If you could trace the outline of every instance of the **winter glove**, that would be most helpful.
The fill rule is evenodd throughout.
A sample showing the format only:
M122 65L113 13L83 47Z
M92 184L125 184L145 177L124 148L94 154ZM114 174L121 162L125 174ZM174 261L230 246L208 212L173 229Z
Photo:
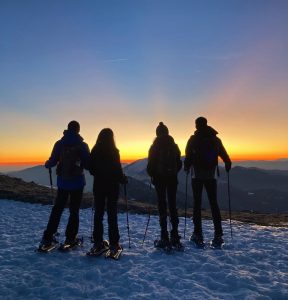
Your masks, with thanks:
M48 159L45 163L45 168L48 168L46 169L50 168L49 161Z
M229 172L231 168L232 164L231 162L226 162L225 165L226 172Z

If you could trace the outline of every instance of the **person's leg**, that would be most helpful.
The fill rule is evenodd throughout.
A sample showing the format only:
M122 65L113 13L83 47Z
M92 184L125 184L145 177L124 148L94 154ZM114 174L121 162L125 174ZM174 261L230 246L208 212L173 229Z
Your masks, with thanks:
M109 187L109 191L107 194L107 207L108 223L108 227L109 241L111 246L117 246L120 238L118 225L117 206L119 194L119 184L114 184Z
M195 180L193 177L192 181L193 199L194 197L193 210L193 215L194 233L197 237L198 236L202 237L202 229L201 210L202 197L203 185L203 181L199 179L195 178Z
M50 241L53 239L53 236L57 231L62 214L68 198L69 192L65 190L61 189L58 189L56 198L55 203L52 209L47 226L47 227L43 234L43 239Z
M210 204L212 215L214 226L215 233L215 237L221 237L223 234L221 220L221 215L219 207L217 201L217 184L216 179L211 179L204 182Z
M166 194L166 187L165 183L160 182L156 184L155 183L155 187L158 199L159 222L160 223L161 233L161 239L166 240L170 239L169 238L167 228L167 213Z
M178 227L179 221L177 208L176 203L177 183L177 178L176 180L172 180L168 183L167 188L167 194L169 210L170 214L170 218L172 227L171 234L171 239L176 240L174 241L179 240Z
M79 211L82 199L83 193L83 188L75 190L71 190L69 193L70 195L70 199L69 212L70 212L65 234L67 240L74 240L76 237L78 233L79 227Z
M103 219L105 208L105 201L106 195L104 190L103 187L94 187L94 205L95 209L94 216L94 220L93 239L95 244L99 244L102 243L103 239Z

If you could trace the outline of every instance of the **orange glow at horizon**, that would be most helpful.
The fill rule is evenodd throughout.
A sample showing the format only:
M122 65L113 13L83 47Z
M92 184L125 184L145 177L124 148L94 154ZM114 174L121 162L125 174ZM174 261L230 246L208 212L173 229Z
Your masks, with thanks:
M230 157L232 161L261 160L263 160L270 161L279 159L288 158L288 153L279 153L267 154L247 153L243 154L235 153L230 153ZM31 161L24 158L19 158L17 159L12 159L8 161L0 161L0 165L5 166L15 166L20 165L18 166L33 165L44 165L44 164L47 159L48 158L46 158L42 160L35 160ZM148 158L147 157L147 155L140 155L134 154L136 155L130 156L122 155L121 162L124 163L131 163L140 159ZM181 155L184 156L184 153ZM218 160L221 161L221 159Z

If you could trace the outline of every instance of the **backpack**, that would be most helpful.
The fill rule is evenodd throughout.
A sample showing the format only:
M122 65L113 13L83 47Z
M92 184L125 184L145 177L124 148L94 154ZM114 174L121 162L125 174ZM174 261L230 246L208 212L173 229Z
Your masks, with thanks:
M58 163L56 171L57 175L61 176L63 179L70 180L78 176L83 174L83 169L81 165L81 148L79 144L77 145L62 145L62 148L60 152L59 163Z
M217 139L213 137L214 138L208 137L201 137L196 139L195 141L194 152L195 156L194 160L194 164L199 167L206 170L211 169L212 169L218 165L218 146Z
M159 175L164 176L168 176L177 175L178 171L178 160L179 160L175 145L172 144L163 148L160 148L158 154L156 158L155 167L155 172Z

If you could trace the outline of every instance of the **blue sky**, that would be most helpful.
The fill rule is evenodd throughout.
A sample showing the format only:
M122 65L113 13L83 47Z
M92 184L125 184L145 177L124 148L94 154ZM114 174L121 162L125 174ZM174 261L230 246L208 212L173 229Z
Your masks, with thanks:
M22 159L32 160L37 150L44 157L50 152L51 144L58 137L71 118L81 121L83 135L91 147L102 128L108 126L114 129L121 150L129 156L143 155L155 135L155 128L160 120L166 122L172 134L183 150L185 143L194 129L194 119L201 114L206 116L221 132L233 154L238 155L242 152L263 155L278 150L280 156L288 150L288 143L283 142L287 125L288 35L288 1L257 0L249 1L35 1L12 1L0 2L0 69L1 139L8 142L0 154L6 160L20 158L19 153L11 151L10 145L19 145L25 154ZM269 135L278 131L275 149L266 143L263 128ZM255 120L247 140L243 140L247 134L247 123L243 121L243 113L249 122ZM254 147L255 138L259 138L260 148ZM267 115L273 122L272 128L267 123ZM234 146L241 139L240 147Z

